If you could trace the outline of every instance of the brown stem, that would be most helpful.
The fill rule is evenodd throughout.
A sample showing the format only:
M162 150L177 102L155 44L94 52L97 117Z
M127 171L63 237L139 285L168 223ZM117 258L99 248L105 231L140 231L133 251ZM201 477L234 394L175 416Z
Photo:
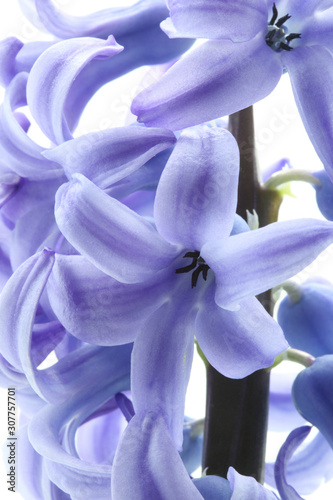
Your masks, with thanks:
M265 451L268 413L269 381L269 372L265 370L260 370L245 378L236 380L225 377L215 370L212 366L208 365L207 370L207 394L203 457L203 467L208 475L213 474L226 477L229 466L234 467L239 473L253 477L261 483L264 479ZM255 154L253 112L251 107L230 116L229 128L237 140L240 151L240 172L237 213L246 220L246 211L257 211L261 227L276 220L281 199L276 192L261 189L258 178ZM271 292L266 292L258 297L267 310L272 313Z

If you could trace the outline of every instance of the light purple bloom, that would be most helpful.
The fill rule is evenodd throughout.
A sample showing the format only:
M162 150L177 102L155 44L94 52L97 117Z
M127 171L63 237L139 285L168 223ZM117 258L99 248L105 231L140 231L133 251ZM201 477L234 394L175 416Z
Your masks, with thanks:
M277 0L274 11L273 1L257 0L232 2L225 0L198 0L193 2L171 0L169 4L170 18L161 24L170 37L193 37L210 39L187 54L178 62L155 84L138 95L133 102L132 110L145 124L163 126L175 130L233 113L253 104L268 95L276 86L284 70L288 71L299 111L308 134L329 175L333 179L333 113L330 89L333 83L332 2L301 2L297 0Z

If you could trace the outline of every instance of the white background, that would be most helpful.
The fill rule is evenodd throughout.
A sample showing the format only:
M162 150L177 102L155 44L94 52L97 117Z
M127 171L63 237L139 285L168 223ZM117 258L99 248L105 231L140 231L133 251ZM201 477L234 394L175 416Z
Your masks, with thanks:
M312 171L322 169L321 164L304 130L293 101L288 76L284 76L275 92L255 106L256 131L259 165L263 170L282 158L290 158L294 167ZM80 135L92 130L114 126L120 126L132 120L128 111L129 105L148 69L143 69L123 78L121 82L114 82L104 87L92 100L85 111L76 135ZM15 36L26 42L39 40L41 36L40 32L24 17L16 1L0 0L1 11L0 22L0 39L9 36ZM281 218L321 217L316 207L313 188L309 186L300 186L294 183L293 192L297 197L286 197L281 210ZM199 418L204 417L205 405L205 371L200 359L196 358L193 373L188 392L186 415ZM56 3L64 10L73 14L81 14L119 4L131 4L134 0L114 2L105 0L84 1L80 0L58 0ZM300 277L301 282L313 273L333 280L332 269L332 257L327 253L303 272ZM3 389L0 392L0 442L6 440L7 398L7 391ZM0 487L1 499L21 498L19 494L8 493L6 483L6 467L0 463ZM304 498L315 500L332 499L333 484L331 483L312 495ZM283 442L283 436L275 436L275 440L269 440L268 451L269 458L273 460L278 446ZM45 138L36 135L39 141L46 146ZM287 118L279 121L275 118L282 114ZM47 39L48 35L44 33L43 38Z

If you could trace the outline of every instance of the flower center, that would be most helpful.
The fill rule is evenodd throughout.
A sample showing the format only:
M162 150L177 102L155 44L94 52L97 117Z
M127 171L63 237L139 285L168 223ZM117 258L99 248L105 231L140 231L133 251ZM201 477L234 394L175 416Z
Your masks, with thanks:
M192 258L192 262L187 266L180 268L176 269L176 274L185 273L194 270L192 274L191 285L192 283L192 288L196 286L200 273L202 273L203 278L206 282L208 270L211 268L205 263L205 261L200 255L200 251L190 251L185 254L182 258Z
M274 2L273 7L273 14L271 19L268 25L268 31L265 39L268 46L274 50L278 52L283 50L290 51L294 48L289 45L292 40L302 37L300 33L289 33L284 23L288 21L292 17L288 14L279 18L278 17L278 11Z

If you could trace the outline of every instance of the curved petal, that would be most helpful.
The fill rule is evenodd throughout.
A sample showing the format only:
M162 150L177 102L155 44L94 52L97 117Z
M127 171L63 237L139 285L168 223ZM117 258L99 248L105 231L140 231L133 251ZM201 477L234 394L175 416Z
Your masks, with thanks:
M227 0L192 0L190 4L185 0L168 0L168 6L170 10L170 18L161 24L162 29L171 37L183 37L217 39L229 39L235 42L240 42L248 40L252 38L259 32L265 29L267 25L267 6L265 0L250 0L246 2L239 0L231 2Z
M12 239L10 253L11 262L13 271L26 260L37 252L42 248L47 247L54 248L61 234L55 222L54 215L53 201L46 203L41 203L18 220L12 233Z
M308 421L315 425L325 437L332 448L333 446L333 436L330 415L332 414L333 402L333 396L331 391L333 376L332 368L333 362L333 355L325 355L315 359L313 365L301 371L297 376L294 382L292 392L294 403L300 414Z
M217 476L211 475L207 475L209 476L204 476L198 479L194 479L193 482L205 500L230 500L232 495L229 481L227 479Z
M104 274L83 257L56 255L55 266L50 276L47 287L48 296L53 310L60 321L71 334L83 341L99 345L113 345L122 344L133 341L150 314L161 305L172 292L176 274L171 274L168 270L156 274L151 279L139 284L123 284Z
M286 468L286 481L293 486L298 493L304 495L308 495L312 493L317 489L325 482L329 481L333 475L333 451L328 443L321 433L318 433L302 450L294 454L291 458ZM276 485L274 475L274 463L266 464L265 473L265 482L276 489Z
M26 84L28 76L26 73L19 73L11 82L7 88L3 104L0 109L0 149L1 157L13 171L23 177L27 177L32 180L40 180L58 177L62 174L62 170L57 164L47 160L41 156L41 152L45 149L34 142L27 134L18 122L15 116L14 111L18 108L26 105Z
M0 340L1 352L6 359L13 365L19 369L25 370L24 362L21 358L19 344L23 347L25 343L29 351L32 330L39 299L44 288L54 263L54 252L46 249L30 258L21 266L17 270L8 281L1 294L0 303L0 325L1 333Z
M166 422L171 436L177 448L181 449L183 438L183 428L185 396L192 364L194 343L193 330L195 313L192 309L192 299L191 294L184 294L182 286L181 293L174 293L174 299L165 304L150 317L136 338L133 350L132 365L132 381L131 388L135 412L141 414L150 410L160 412Z
M281 329L274 319L269 315L259 301L253 297L242 301L240 309L236 311L228 311L216 306L214 299L214 286L211 286L202 299L201 305L195 322L195 334L201 349L212 366L221 373L230 378L242 378L257 370L271 366L276 356L288 347Z
M55 2L51 0L35 0L37 12L42 22L49 32L60 38L91 37L106 38L111 34L117 38L126 34L130 31L143 28L152 23L158 23L166 17L168 13L164 0L141 0L130 6L111 8L98 11L85 16L78 16L70 15L60 11Z
M226 237L230 234L233 225L237 202L239 163L239 151L234 137L227 131L221 128L203 128L196 130L190 130L182 133L168 162L162 174L156 193L154 215L156 226L160 234L169 242L182 245L186 248L200 250L204 243L214 238L217 234Z
M57 223L61 231L71 244L83 255L99 269L119 281L126 283L136 283L148 278L160 270L169 266L174 259L179 253L179 249L163 240L151 224L124 205L110 197L87 179L82 174L74 174L72 180L57 191L55 213Z
M282 58L289 74L296 103L304 125L310 139L331 180L333 181L333 107L331 96L331 89L333 85L333 55L325 47L316 45L314 46L301 46L287 54L283 54Z
M176 140L172 132L162 129L133 126L114 128L90 133L66 142L55 148L44 152L43 155L51 161L59 163L63 168L69 180L73 173L81 173L103 189L108 187L132 173L158 153L173 145Z
M262 228L233 236L223 241L213 241L206 244L201 251L202 256L215 273L217 287L215 300L221 307L235 309L241 300L247 297L261 293L279 284L296 274L309 264L328 246L333 242L333 223L312 219L299 219L274 223Z
M281 448L277 457L275 465L275 477L277 488L281 496L282 500L303 500L292 486L287 483L286 474L287 465L294 452L300 445L308 435L311 429L311 426L303 426L292 431L289 435L283 446Z
M0 41L0 83L4 88L9 84L16 74L15 59L17 55L23 46L23 42L15 37L9 37Z
M192 482L168 433L166 424L162 416L156 412L146 412L132 418L121 438L113 463L111 485L111 497L120 500L127 500L131 498L138 500L156 499L171 500L177 498L185 500L199 500L203 498Z
M276 500L277 498L275 494L265 488L260 484L252 477L244 476L240 474L234 469L231 466L228 471L227 477L230 483L231 488L233 492L230 500L235 500L246 499L251 498L251 500Z
M271 50L264 41L262 32L258 36L247 42L235 43L228 41L208 41L190 52L168 70L158 82L142 92L135 98L132 104L132 112L138 116L139 121L151 126L164 126L172 130L178 130L236 112L258 101L266 96L275 88L282 74L282 67L279 54Z
M52 46L41 55L31 69L28 80L27 89L27 99L30 110L40 128L54 143L58 144L72 138L64 116L64 107L67 96L73 82L84 67L94 58L109 58L119 53L123 48L117 44L112 35L106 40L90 38L80 38L62 41Z

